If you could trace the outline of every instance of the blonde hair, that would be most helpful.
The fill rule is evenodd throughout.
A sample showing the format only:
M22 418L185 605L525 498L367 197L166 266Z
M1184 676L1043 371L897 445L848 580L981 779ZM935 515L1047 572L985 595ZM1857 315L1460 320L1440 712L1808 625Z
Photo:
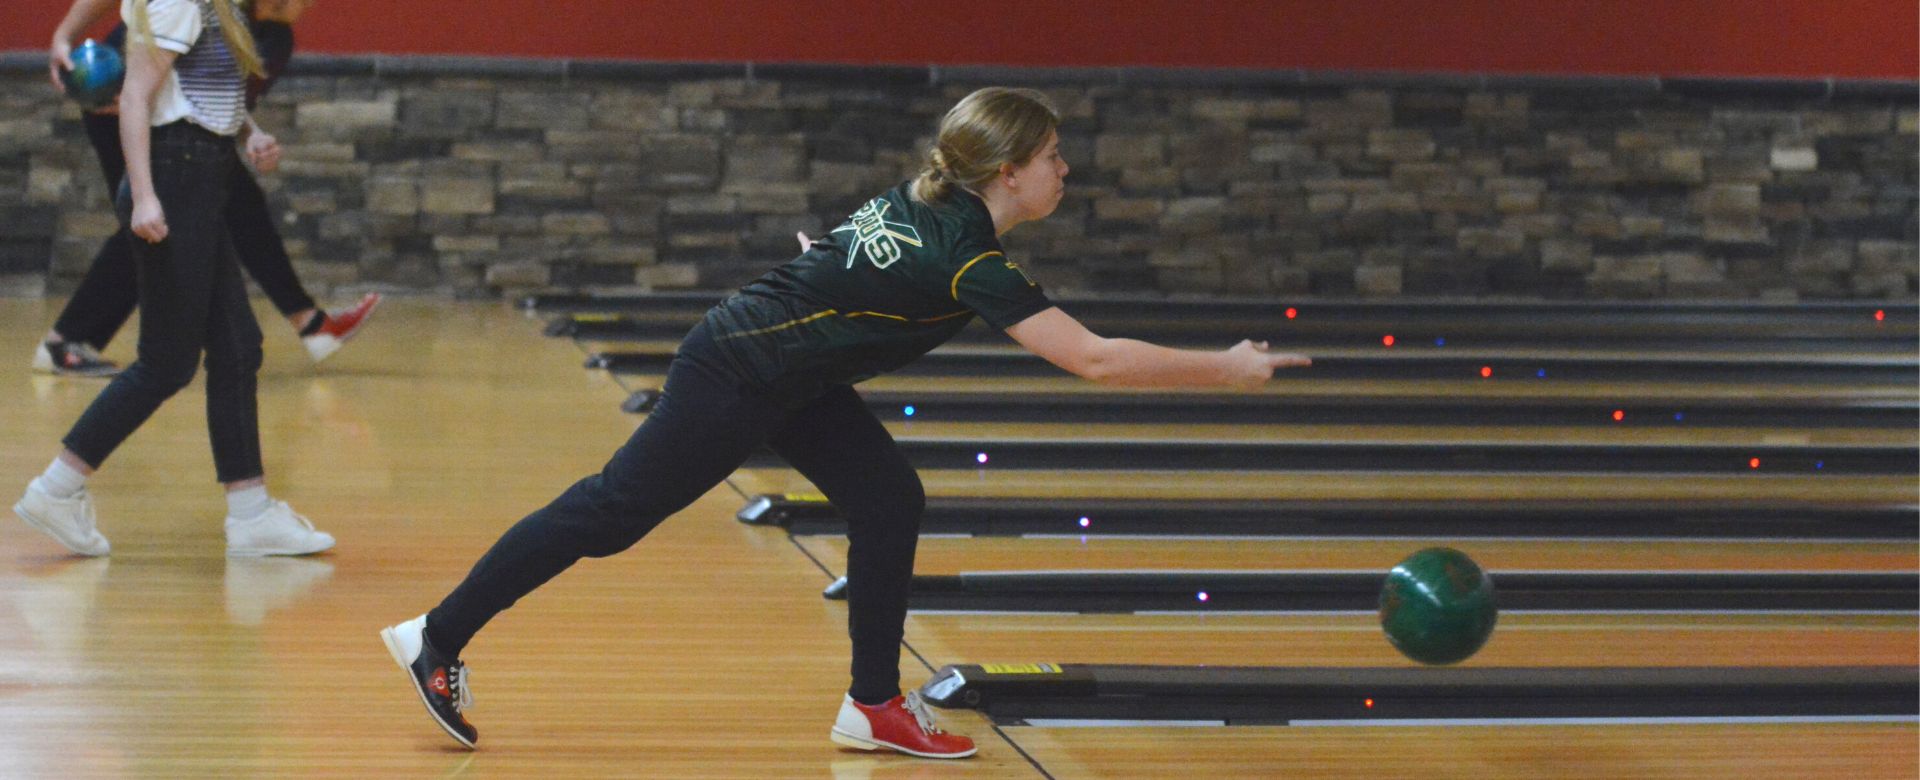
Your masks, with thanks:
M1059 113L1042 93L1031 89L987 87L967 95L946 114L939 127L938 137L921 172L911 184L911 196L925 204L945 200L956 186L976 191L996 176L1002 164L1024 165L1039 152L1059 123Z
M239 13L236 7L237 0L210 0L219 20L223 36L231 53L236 60L244 76L262 77L266 75L254 43L246 17ZM154 37L148 13L149 0L130 0L129 39L147 47L154 46Z

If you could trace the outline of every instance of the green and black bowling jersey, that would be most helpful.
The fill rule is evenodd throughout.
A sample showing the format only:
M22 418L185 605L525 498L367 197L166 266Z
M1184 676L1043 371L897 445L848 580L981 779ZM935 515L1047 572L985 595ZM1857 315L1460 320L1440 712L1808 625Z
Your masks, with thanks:
M957 189L944 203L926 204L913 200L905 183L872 200L800 256L752 282L708 312L704 325L728 362L753 385L793 402L804 402L832 385L854 383L905 365L953 337L976 315L1002 330L1052 306L1040 288L1004 254L985 204L972 194Z

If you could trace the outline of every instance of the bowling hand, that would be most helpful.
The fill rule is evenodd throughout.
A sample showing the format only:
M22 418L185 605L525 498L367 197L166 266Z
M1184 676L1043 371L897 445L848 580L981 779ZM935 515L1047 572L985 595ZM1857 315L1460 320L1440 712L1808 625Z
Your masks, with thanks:
M167 237L168 229L162 207L155 195L135 196L129 229L137 236L151 243L158 243Z
M64 73L72 71L74 67L71 57L73 46L64 38L56 37L49 49L49 72L50 80L58 93L65 97L68 93L66 85L62 77ZM99 115L118 115L117 96L116 100L98 108L88 109L87 113Z
M1295 353L1271 353L1267 342L1244 340L1225 352L1229 360L1229 373L1227 383L1231 386L1242 389L1253 389L1270 380L1275 369L1285 367L1303 367L1311 365L1311 359L1304 355Z
M64 72L72 70L74 66L71 60L72 45L63 38L55 38L49 49L49 72L50 80L57 92L62 95L66 95L66 89L61 77Z
M249 133L246 143L246 152L249 159L259 172L270 173L276 169L282 153L282 148L275 137L256 127Z

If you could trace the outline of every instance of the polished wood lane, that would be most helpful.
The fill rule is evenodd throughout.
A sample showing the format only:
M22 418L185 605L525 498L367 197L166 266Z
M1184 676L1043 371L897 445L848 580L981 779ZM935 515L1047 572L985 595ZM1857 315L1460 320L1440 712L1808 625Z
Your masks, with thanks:
M221 503L207 450L199 385L185 390L117 453L93 486L114 557L79 561L15 520L0 518L0 778L327 777L1019 778L1056 777L1144 776L1267 777L1323 771L1327 761L1363 766L1380 752L1368 739L1319 737L1291 750L1196 753L1196 737L1227 746L1256 732L1113 733L1125 746L1077 742L1094 734L998 733L969 712L944 713L947 726L982 740L976 760L945 764L840 751L824 738L846 681L845 606L818 596L831 576L778 529L743 526L730 518L743 495L722 486L623 555L582 563L498 618L465 654L474 667L482 751L461 752L429 722L374 632L429 608L506 527L600 465L640 420L616 409L626 392L602 372L584 370L575 345L539 336L540 322L502 304L391 300L355 342L317 369L263 307L268 362L261 381L261 415L271 489L341 539L336 552L306 560L227 561L222 552ZM1786 624L1684 620L1629 626L1512 616L1486 658L1655 659L1659 652L1809 663L1911 656L1913 620ZM1803 746L1818 726L1794 732L1747 726L1710 734L1698 760L1609 726L1569 729L1557 744L1594 747L1589 755L1510 759L1549 750L1524 734L1492 733L1455 749L1465 768L1592 777L1652 774L1685 764L1702 776L1767 773L1754 767L1794 766L1797 776L1872 777L1861 756L1900 760L1898 743L1829 741L1830 755ZM98 391L99 382L29 376L25 361L58 302L0 301L0 370L0 486L15 490L46 465L61 434ZM1117 631L1070 619L1004 615L985 622L914 615L907 641L930 661L1028 656L1036 642L1065 654L1131 634L1168 648L1217 646L1202 622L1173 633L1122 624ZM1305 474L1281 481L1233 473L1199 481L1126 474L1146 492L1217 495L1446 492L1451 474L1361 480ZM1344 623L1246 624L1244 648L1296 648L1283 658L1325 663L1392 660L1376 629L1356 615ZM1748 499L1767 491L1838 500L1913 493L1891 481L1735 479L1695 484L1695 490ZM1471 489L1558 496L1677 492L1671 484L1568 478L1534 488L1491 480ZM1037 492L1085 490L1085 476L968 474L930 473L932 484ZM931 671L912 653L903 658L903 679L915 685ZM125 360L133 340L129 332L107 354ZM1251 650L1221 663L1271 663ZM1739 754L1711 747L1738 741L1754 746ZM1912 727L1883 730L1912 742Z
M921 469L920 474L929 495L1025 498L1063 498L1084 497L1236 500L1280 499L1295 500L1348 499L1385 500L1650 500L1677 501L1779 500L1800 503L1915 502L1920 489L1910 477L1750 474L1665 476L1633 474L1550 473L1529 475L1408 472L1208 472L1072 470L999 470L983 468L962 470ZM794 470L769 468L739 470L730 481L744 494L815 492L813 487Z
M1006 730L1058 780L1162 780L1175 777L1312 778L1328 780L1433 777L1509 780L1632 778L1636 780L1750 780L1754 778L1848 778L1852 780L1906 780L1918 775L1916 730L1907 724L1760 725L1520 726L1421 728L1304 728L1298 727L1053 729L1021 727ZM1175 753L1163 749L1172 743L1181 746Z
M1740 361L1761 365L1815 361L1842 364L1873 364L1912 359L1912 355L1895 349L1877 350L1871 348L1826 350L1813 355L1772 350L1766 340L1730 345L1725 350L1653 346L1626 349L1584 345L1571 348L1551 346L1519 347L1447 347L1401 341L1391 346L1383 344L1360 347L1289 347L1281 340L1271 340L1274 351L1305 351L1310 357L1333 359L1406 357L1413 359L1454 358L1507 362L1533 360L1551 361L1572 360L1617 361L1651 360L1658 361ZM677 339L606 340L587 338L575 340L588 352L670 355L679 343ZM1029 352L1009 338L1002 344L955 344L935 349L934 355L972 355L1026 358ZM1222 337L1218 349L1230 348L1238 339ZM1204 349L1197 345L1186 348Z
M12 517L0 517L0 778L291 777L832 777L851 755L825 739L848 674L844 612L817 597L821 571L780 534L731 521L740 498L723 486L622 556L582 563L498 619L465 653L475 672L482 751L462 752L430 722L375 634L380 627L430 608L507 526L601 464L639 420L616 409L623 393L602 374L579 368L579 352L504 305L392 300L349 347L317 369L263 308L269 362L260 382L263 441L272 490L340 539L337 551L310 559L229 561L222 554L222 500L210 466L198 383L166 406L110 460L93 487L114 557L80 561ZM0 411L0 488L18 490L52 458L59 436L100 389L100 381L29 377L25 360L56 306L0 300L0 356L0 386L12 388ZM948 725L983 737L983 754L965 766L916 768L928 776L1032 778L1040 774L970 713L954 713ZM903 678L916 685L929 673L908 655ZM124 359L131 333L107 353Z
M910 617L907 640L934 665L992 663L1164 664L1240 666L1414 666L1389 645L1374 614L1192 614L1164 615L1070 614L966 614L923 612ZM1686 614L1580 614L1512 613L1502 615L1491 641L1465 665L1503 667L1622 666L1773 666L1898 665L1920 663L1913 635L1920 624L1913 615Z
M1915 393L1911 384L1828 384L1665 382L1594 382L1558 379L1544 380L1527 377L1498 377L1487 379L1476 377L1453 380L1334 380L1298 379L1271 383L1260 389L1246 392L1278 397L1336 395L1361 397L1500 398L1548 398L1591 399L1601 403L1630 403L1634 398L1713 399L1763 401L1804 398L1813 390L1828 398L1862 400L1876 399L1912 401ZM1062 372L1056 377L972 378L963 382L951 377L882 376L860 384L859 388L897 392L1076 393L1091 394L1164 393L1168 390L1121 388L1098 385ZM663 376L632 373L617 378L628 389L660 388ZM1219 393L1212 390L1185 391L1201 395Z
M1647 427L1601 424L1603 412L1597 412L1593 426L1409 425L1284 425L1240 424L1020 423L887 422L886 427L898 437L977 439L984 444L999 440L1112 439L1248 442L1432 443L1437 444L1517 443L1644 444L1705 446L1849 444L1920 447L1920 430L1848 428Z

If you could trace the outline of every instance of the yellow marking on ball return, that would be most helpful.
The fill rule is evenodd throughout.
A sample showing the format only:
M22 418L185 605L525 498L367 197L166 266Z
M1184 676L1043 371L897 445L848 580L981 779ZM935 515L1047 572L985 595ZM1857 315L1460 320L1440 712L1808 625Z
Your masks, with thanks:
M1024 675L1059 674L1064 672L1058 664L1040 663L1042 664L982 664L980 669L989 674Z

